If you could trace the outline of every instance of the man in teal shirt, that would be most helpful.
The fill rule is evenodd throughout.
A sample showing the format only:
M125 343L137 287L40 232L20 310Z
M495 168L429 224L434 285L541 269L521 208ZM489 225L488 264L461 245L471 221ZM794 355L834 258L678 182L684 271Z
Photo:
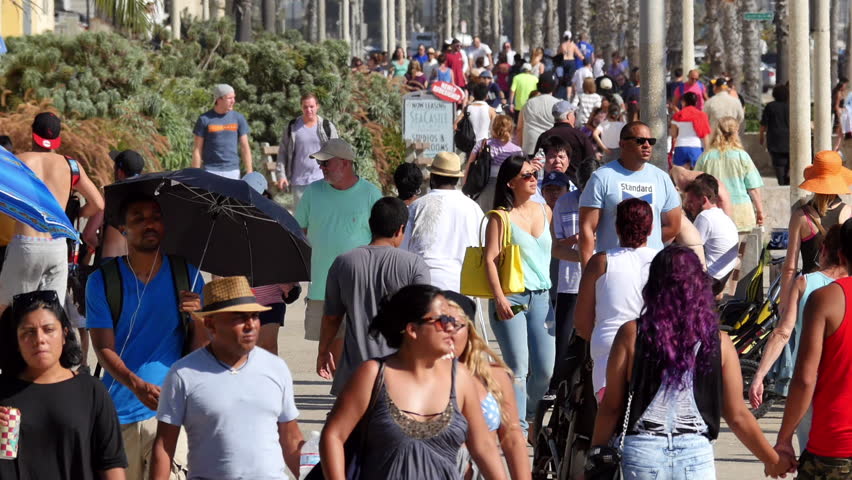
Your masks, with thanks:
M311 266L311 284L308 291L305 319L305 339L319 341L328 270L337 256L359 246L371 243L371 231L368 222L372 206L381 196L380 190L372 184L358 177L354 171L355 155L350 145L342 139L332 138L327 141L320 151L310 156L318 162L324 178L311 183L306 189L294 215L306 234L312 247ZM342 337L339 333L331 348L337 359L342 348Z

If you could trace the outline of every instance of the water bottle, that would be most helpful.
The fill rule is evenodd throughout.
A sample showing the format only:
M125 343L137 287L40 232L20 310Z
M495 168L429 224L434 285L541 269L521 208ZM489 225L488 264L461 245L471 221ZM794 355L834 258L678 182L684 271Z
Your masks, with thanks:
M544 177L544 165L546 160L544 152L542 148L539 148L534 157L534 161L540 162L541 168L537 172L537 178L540 183Z
M301 447L300 462L300 480L303 480L320 461L319 447L320 437L320 432L316 431L311 431L309 435L309 440Z

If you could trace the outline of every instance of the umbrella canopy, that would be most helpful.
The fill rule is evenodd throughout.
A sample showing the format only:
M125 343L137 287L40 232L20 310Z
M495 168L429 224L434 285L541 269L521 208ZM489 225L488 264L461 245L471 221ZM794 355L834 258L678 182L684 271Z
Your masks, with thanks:
M35 174L29 167L11 153L0 146L0 211L18 221L31 227L40 232L50 233L53 238L65 237L79 242L79 234L73 226L64 211L48 188Z
M196 168L189 168L184 170L146 174L107 186L105 192L107 222L115 226L120 226L119 211L123 199L134 193L143 193L154 196L160 205L166 230L161 246L164 253L182 256L205 271L221 276L245 275L253 286L309 280L311 250L300 226L287 210L253 190L246 182L228 179Z

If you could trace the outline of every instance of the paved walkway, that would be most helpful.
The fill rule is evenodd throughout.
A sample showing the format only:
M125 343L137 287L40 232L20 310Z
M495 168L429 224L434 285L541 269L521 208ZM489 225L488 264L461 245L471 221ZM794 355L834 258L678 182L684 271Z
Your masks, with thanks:
M297 405L301 414L299 420L300 426L305 435L312 430L321 430L326 416L333 404L334 398L328 395L331 383L318 377L315 372L315 364L317 343L304 340L303 335L304 302L300 301L288 307L285 324L279 335L279 354L287 363L293 374ZM763 474L763 466L736 438L728 427L723 423L720 436L715 446L717 478L724 479L748 480L765 478ZM779 429L783 412L782 407L776 406L759 423L770 442L774 445L775 437ZM500 351L492 335L488 335L493 349Z

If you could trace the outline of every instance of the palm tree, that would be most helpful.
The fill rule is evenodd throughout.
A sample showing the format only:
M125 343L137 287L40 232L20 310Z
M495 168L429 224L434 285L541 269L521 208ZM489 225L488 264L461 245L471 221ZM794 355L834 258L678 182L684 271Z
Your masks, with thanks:
M707 35L706 39L707 49L706 54L710 64L710 76L715 77L721 75L725 68L724 64L725 52L720 23L718 20L721 16L722 12L721 0L706 0L705 7L705 16L704 23L707 29Z
M523 0L513 0L513 10L512 14L513 22L513 45L516 52L523 54L524 48L524 10L523 8L524 4Z
M831 0L830 7L830 44L831 66L831 78L833 84L838 78L838 62L839 58L838 43L840 32L843 30L840 24L841 12L839 0ZM849 24L852 24L852 20L850 20Z
M621 26L618 20L617 9L617 5L615 1L602 1L597 4L595 15L595 28L597 33L595 37L596 49L596 55L606 61L611 58L611 54L616 47L617 36Z
M114 25L131 33L140 34L148 32L150 28L150 18L148 14L148 6L149 2L146 0L94 0L95 9L99 12L103 12ZM42 8L37 5L36 8Z
M558 0L546 0L546 10L545 23L544 27L545 31L545 38L546 46L553 48L557 46L559 41L559 30Z
M573 38L576 40L580 33L590 34L591 0L574 0L573 17Z
M683 64L683 5L681 0L667 0L669 8L666 9L666 22L667 26L666 35L666 45L669 53L666 62L668 67L675 68Z
M787 0L775 0L774 25L777 57L776 70L776 84L783 84L787 82L788 78L788 74L787 64L788 60L787 53L787 41L789 34L787 17L788 13L787 4Z
M263 27L266 32L273 33L277 32L275 23L276 17L276 0L261 0L261 15Z
M742 39L743 63L743 77L735 80L741 85L743 91L747 96L755 99L759 99L761 94L760 51L760 32L761 22L747 21L743 23ZM757 0L741 0L740 5L740 13L739 18L743 18L743 13L757 10Z
M248 42L252 41L252 10L253 12L252 0L235 0L233 5L236 24L236 32L235 39L239 42Z
M639 37L640 33L639 20L639 0L628 0L627 17L626 50L626 55L631 66L639 66Z
M741 25L741 21L736 4L724 0L722 4L723 17L722 15L722 25L725 42L725 70L729 76L733 78L736 83L741 84L742 78L743 55L740 47L743 43Z

